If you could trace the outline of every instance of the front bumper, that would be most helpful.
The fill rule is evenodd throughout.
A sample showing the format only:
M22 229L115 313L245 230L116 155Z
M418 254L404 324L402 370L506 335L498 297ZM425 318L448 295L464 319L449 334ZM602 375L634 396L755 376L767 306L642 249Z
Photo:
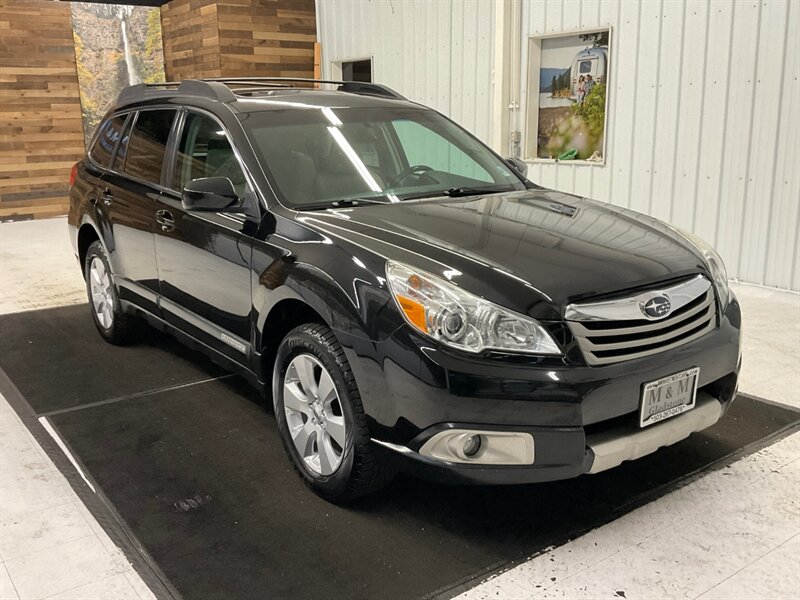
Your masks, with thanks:
M382 344L343 343L357 381L375 446L403 469L434 480L458 483L524 483L562 479L608 469L626 460L636 459L714 424L725 412L735 396L740 362L740 308L734 296L714 331L692 342L658 355L599 367L568 363L566 359L518 357L493 358L465 356L434 345L404 326ZM454 463L421 455L420 450L434 435L448 429L471 429L528 433L534 438L535 456L532 464L511 466ZM694 367L700 367L696 408L643 430L637 425L642 384Z

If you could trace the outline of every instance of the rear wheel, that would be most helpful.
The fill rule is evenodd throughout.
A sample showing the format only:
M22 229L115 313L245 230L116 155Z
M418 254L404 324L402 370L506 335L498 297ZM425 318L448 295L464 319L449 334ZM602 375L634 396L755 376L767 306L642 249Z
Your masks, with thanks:
M94 241L87 251L84 268L85 279L92 317L99 332L104 339L112 344L123 345L129 344L137 340L135 317L122 311L119 299L114 285L109 261L104 248L99 241Z
M277 423L284 447L295 469L306 484L320 496L334 502L344 502L373 492L389 483L395 472L381 461L372 448L361 399L351 370L341 347L330 329L320 324L304 324L290 331L281 343L277 354L273 379L273 396Z

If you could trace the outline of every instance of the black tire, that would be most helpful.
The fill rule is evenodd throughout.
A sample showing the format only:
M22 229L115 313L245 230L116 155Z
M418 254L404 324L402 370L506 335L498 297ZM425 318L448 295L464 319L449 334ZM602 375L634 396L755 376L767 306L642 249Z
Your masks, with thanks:
M104 248L100 241L94 241L87 250L84 266L84 275L89 303L89 308L94 322L100 334L107 342L117 345L128 345L138 341L141 323L135 316L124 312L121 307L119 298L111 276L110 264ZM109 326L102 324L96 312L92 297L91 264L96 259L101 260L111 280L110 293L113 308L111 312L111 322Z
M321 497L335 503L343 503L370 494L389 484L395 475L395 469L377 456L371 443L365 415L356 383L342 348L329 328L322 324L310 323L296 327L288 333L281 343L277 353L273 375L273 401L278 429L286 452L293 466L308 487ZM310 354L317 358L332 376L346 424L345 444L340 465L330 476L324 476L310 469L298 452L288 430L287 419L283 399L283 382L290 363L298 354Z

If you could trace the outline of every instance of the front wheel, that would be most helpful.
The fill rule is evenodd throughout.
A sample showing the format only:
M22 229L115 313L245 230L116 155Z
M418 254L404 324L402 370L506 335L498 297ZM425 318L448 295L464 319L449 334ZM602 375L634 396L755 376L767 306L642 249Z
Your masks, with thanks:
M344 502L373 492L389 483L395 472L378 458L371 445L366 419L357 386L343 351L331 330L322 324L305 324L290 331L281 343L277 354L273 378L273 399L278 429L285 449L295 469L307 485L320 496L332 502Z

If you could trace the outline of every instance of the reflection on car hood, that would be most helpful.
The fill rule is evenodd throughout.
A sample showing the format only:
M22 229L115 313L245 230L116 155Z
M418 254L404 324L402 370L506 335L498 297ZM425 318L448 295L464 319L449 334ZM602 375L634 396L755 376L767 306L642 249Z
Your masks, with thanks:
M538 318L560 318L565 305L578 299L611 293L705 271L703 260L686 240L660 221L607 204L548 190L529 190L480 197L413 201L307 214L306 222L391 259L399 260L440 275L446 272L454 282L468 290L500 304Z

